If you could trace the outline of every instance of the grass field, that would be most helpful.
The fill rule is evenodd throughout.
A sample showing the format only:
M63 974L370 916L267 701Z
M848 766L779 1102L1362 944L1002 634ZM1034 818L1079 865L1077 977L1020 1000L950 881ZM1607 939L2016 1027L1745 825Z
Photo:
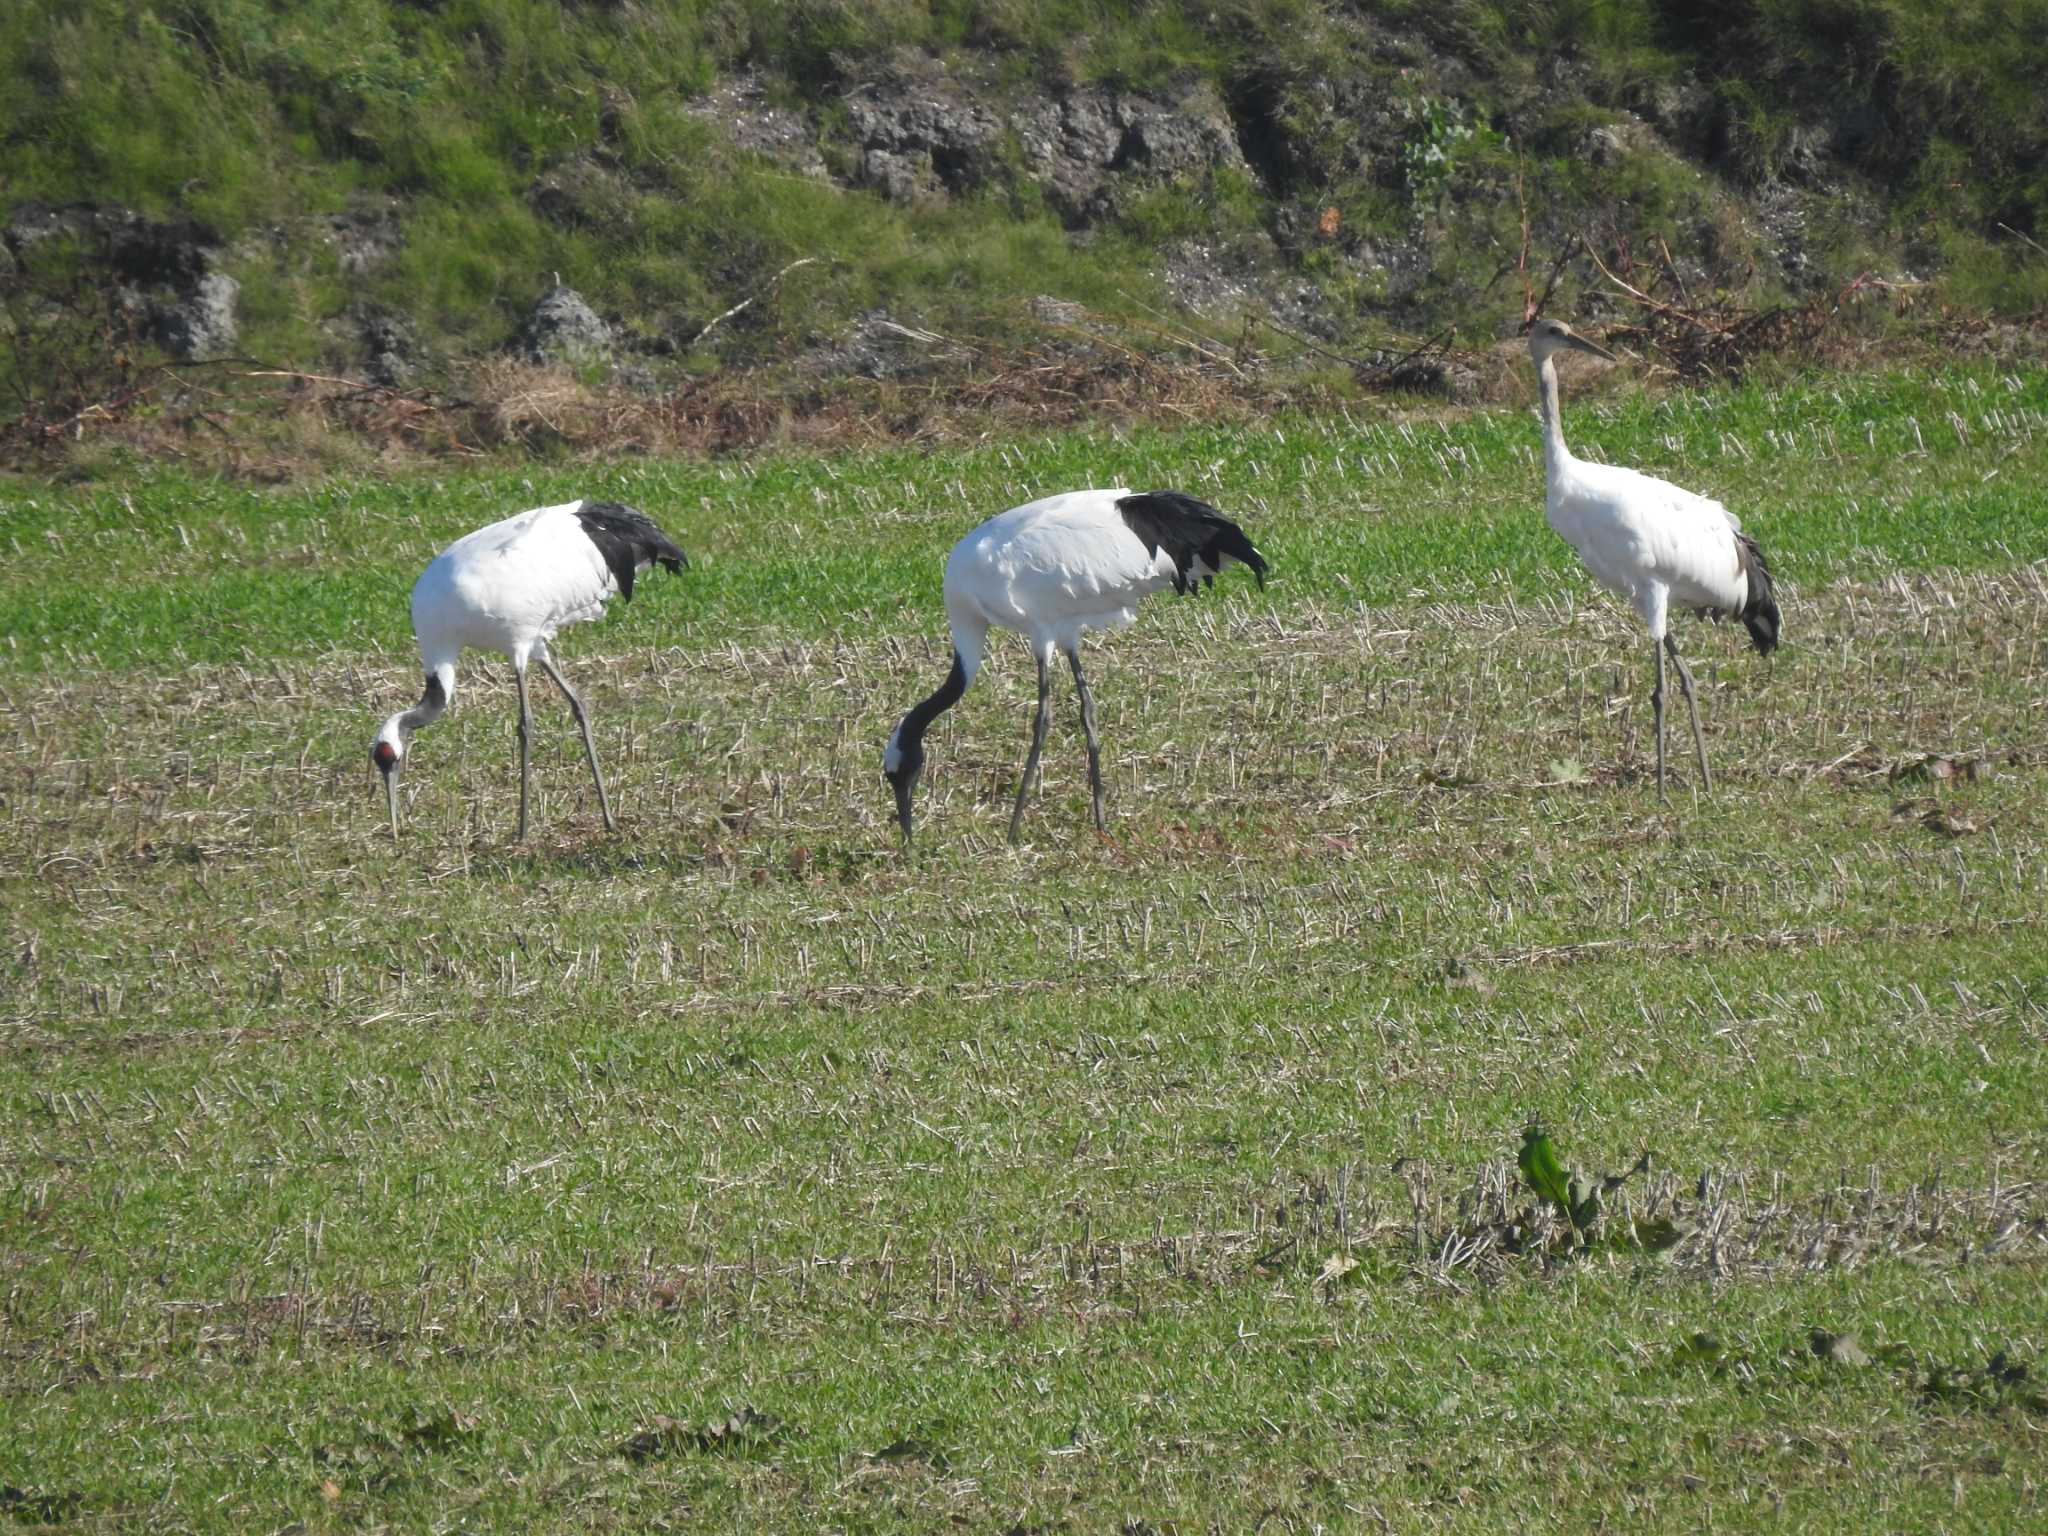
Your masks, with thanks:
M6 490L0 767L0 1515L67 1529L1022 1530L2018 1529L2040 1520L2048 1466L2043 1257L2048 1257L2048 799L2048 374L1954 373L1647 401L1617 386L1567 420L1580 451L1668 472L1741 510L1783 576L1786 648L1760 662L1731 630L1688 621L1719 797L1650 791L1646 642L1544 528L1534 428L1520 415L1091 435L940 451L535 471L268 491L164 478ZM1110 478L1197 490L1246 517L1276 576L1152 608L1093 654L1113 827L1096 839L1067 698L1019 848L1003 841L1032 680L1012 641L932 737L918 848L899 850L878 754L891 724L944 673L937 571L952 537L1025 493ZM560 647L591 707L624 828L603 836L567 713L542 694L536 839L516 847L511 691L502 663L466 671L455 711L417 741L395 848L364 755L374 724L417 690L403 594L431 550L492 514L576 493L622 495L662 517L699 562ZM1576 1166L1630 1177L1587 1252L1519 1180L1514 1155L1534 1119Z

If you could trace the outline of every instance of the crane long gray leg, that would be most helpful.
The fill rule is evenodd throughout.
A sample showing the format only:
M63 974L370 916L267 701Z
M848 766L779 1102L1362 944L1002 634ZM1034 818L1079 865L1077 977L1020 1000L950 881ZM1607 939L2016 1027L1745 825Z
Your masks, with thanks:
M1695 696L1694 682L1688 666L1668 631L1664 644L1677 668L1682 692L1688 707L1702 786L1705 793L1711 796L1713 789Z
M616 831L615 821L609 805L606 786L600 768L591 730L582 701L546 653L542 652L538 657L541 666L566 698L580 731L594 780L604 822L607 832Z
M1077 646L1067 652L1076 685L1087 748L1090 787L1092 799L1094 824L1099 833L1105 829L1099 740L1091 692L1084 676Z
M1666 799L1666 731L1664 713L1665 681L1664 652L1658 641L1653 639L1653 656L1655 660L1655 680L1652 696L1656 753L1656 787L1660 800Z
M1025 802L1037 770L1050 722L1050 675L1046 657L1042 653L1036 656L1038 684L1038 703L1031 744L1021 777L1009 830L1009 841L1014 844L1018 840Z
M517 840L524 842L528 833L530 785L530 751L531 721L526 672L524 666L515 665L518 705L517 731L519 746L520 770L520 807Z

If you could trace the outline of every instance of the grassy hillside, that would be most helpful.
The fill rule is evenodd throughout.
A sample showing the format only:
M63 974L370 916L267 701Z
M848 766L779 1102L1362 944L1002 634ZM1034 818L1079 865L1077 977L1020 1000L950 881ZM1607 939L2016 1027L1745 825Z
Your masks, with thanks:
M241 289L242 353L301 370L360 369L366 328L396 322L417 338L429 381L501 346L558 277L612 321L634 379L756 369L761 389L800 404L820 381L790 362L873 311L984 347L1042 334L1027 306L1040 293L1079 303L1142 348L1181 293L1168 268L1224 271L1249 292L1204 310L1216 335L1267 315L1283 290L1308 294L1321 354L1260 328L1259 345L1325 365L1400 336L1440 329L1470 345L1511 330L1531 289L1570 309L1607 286L1579 241L1640 284L1692 283L1749 308L1829 292L1864 270L1936 284L1892 289L1900 304L2026 314L2048 299L2048 120L2024 40L2048 29L2048 0L1957 8L1940 0L1742 4L1710 28L1648 3L1327 5L1298 0L1134 4L882 3L539 4L536 0L463 0L427 7L374 0L23 1L0 17L0 210L85 198L203 227ZM971 185L893 201L860 184L845 106L855 86L904 79L945 81L993 108L1090 88L1217 102L1244 160L1124 184L1076 231L1049 202L1014 137L993 139ZM155 354L118 302L82 303L55 243L0 260L11 340L0 383L13 411L103 402ZM818 175L736 145L709 94L735 77L789 116ZM381 244L360 260L348 242L365 229Z

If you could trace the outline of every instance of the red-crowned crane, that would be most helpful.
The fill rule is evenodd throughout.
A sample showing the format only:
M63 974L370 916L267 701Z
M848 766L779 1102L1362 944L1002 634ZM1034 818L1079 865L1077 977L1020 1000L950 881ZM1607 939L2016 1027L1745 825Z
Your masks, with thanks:
M1591 575L1629 602L1647 626L1656 663L1653 693L1659 797L1665 797L1666 739L1664 712L1665 652L1676 666L1689 713L1703 789L1713 792L1691 674L1666 625L1671 606L1717 618L1731 613L1744 624L1758 653L1768 655L1779 643L1780 616L1769 571L1759 545L1721 503L1628 468L1586 462L1573 457L1562 435L1555 353L1570 348L1615 362L1613 354L1551 318L1533 324L1528 346L1539 375L1548 522L1575 549Z
M394 838L398 832L397 781L408 756L412 734L434 721L452 702L458 656L465 647L499 651L511 661L517 682L520 779L519 841L528 831L531 720L527 683L528 661L536 661L565 695L583 739L607 832L616 827L583 703L553 662L548 646L560 626L598 619L614 592L631 600L636 575L654 563L679 572L687 563L683 550L644 513L619 503L582 500L530 510L473 531L452 543L427 566L411 592L411 618L426 674L420 703L387 719L370 746L370 758L384 780Z
M1038 702L1031 741L1010 822L1009 837L1014 844L1050 723L1050 670L1056 651L1066 654L1074 676L1086 740L1095 827L1104 828L1100 751L1092 699L1078 653L1082 634L1090 630L1128 626L1142 597L1164 588L1193 593L1233 562L1248 565L1263 587L1267 563L1240 527L1208 504L1179 492L1094 489L1049 496L996 515L963 537L948 556L943 589L954 652L950 673L937 690L910 710L889 739L883 757L883 775L893 785L903 839L911 839L913 794L925 761L923 738L933 719L963 695L979 668L990 626L1006 627L1027 637L1037 662Z

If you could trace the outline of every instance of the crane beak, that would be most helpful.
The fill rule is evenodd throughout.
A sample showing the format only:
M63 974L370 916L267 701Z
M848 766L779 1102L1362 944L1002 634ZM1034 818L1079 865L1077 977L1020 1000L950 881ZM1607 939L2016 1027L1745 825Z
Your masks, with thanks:
M897 816L905 845L910 845L913 835L913 822L912 803L913 781L907 776L892 780L897 804Z
M1574 332L1567 337L1568 343L1571 347L1611 362L1620 362L1614 353L1596 343Z
M398 775L393 771L385 770L382 775L388 806L391 831L395 842L399 836L399 823L398 800L396 789Z

